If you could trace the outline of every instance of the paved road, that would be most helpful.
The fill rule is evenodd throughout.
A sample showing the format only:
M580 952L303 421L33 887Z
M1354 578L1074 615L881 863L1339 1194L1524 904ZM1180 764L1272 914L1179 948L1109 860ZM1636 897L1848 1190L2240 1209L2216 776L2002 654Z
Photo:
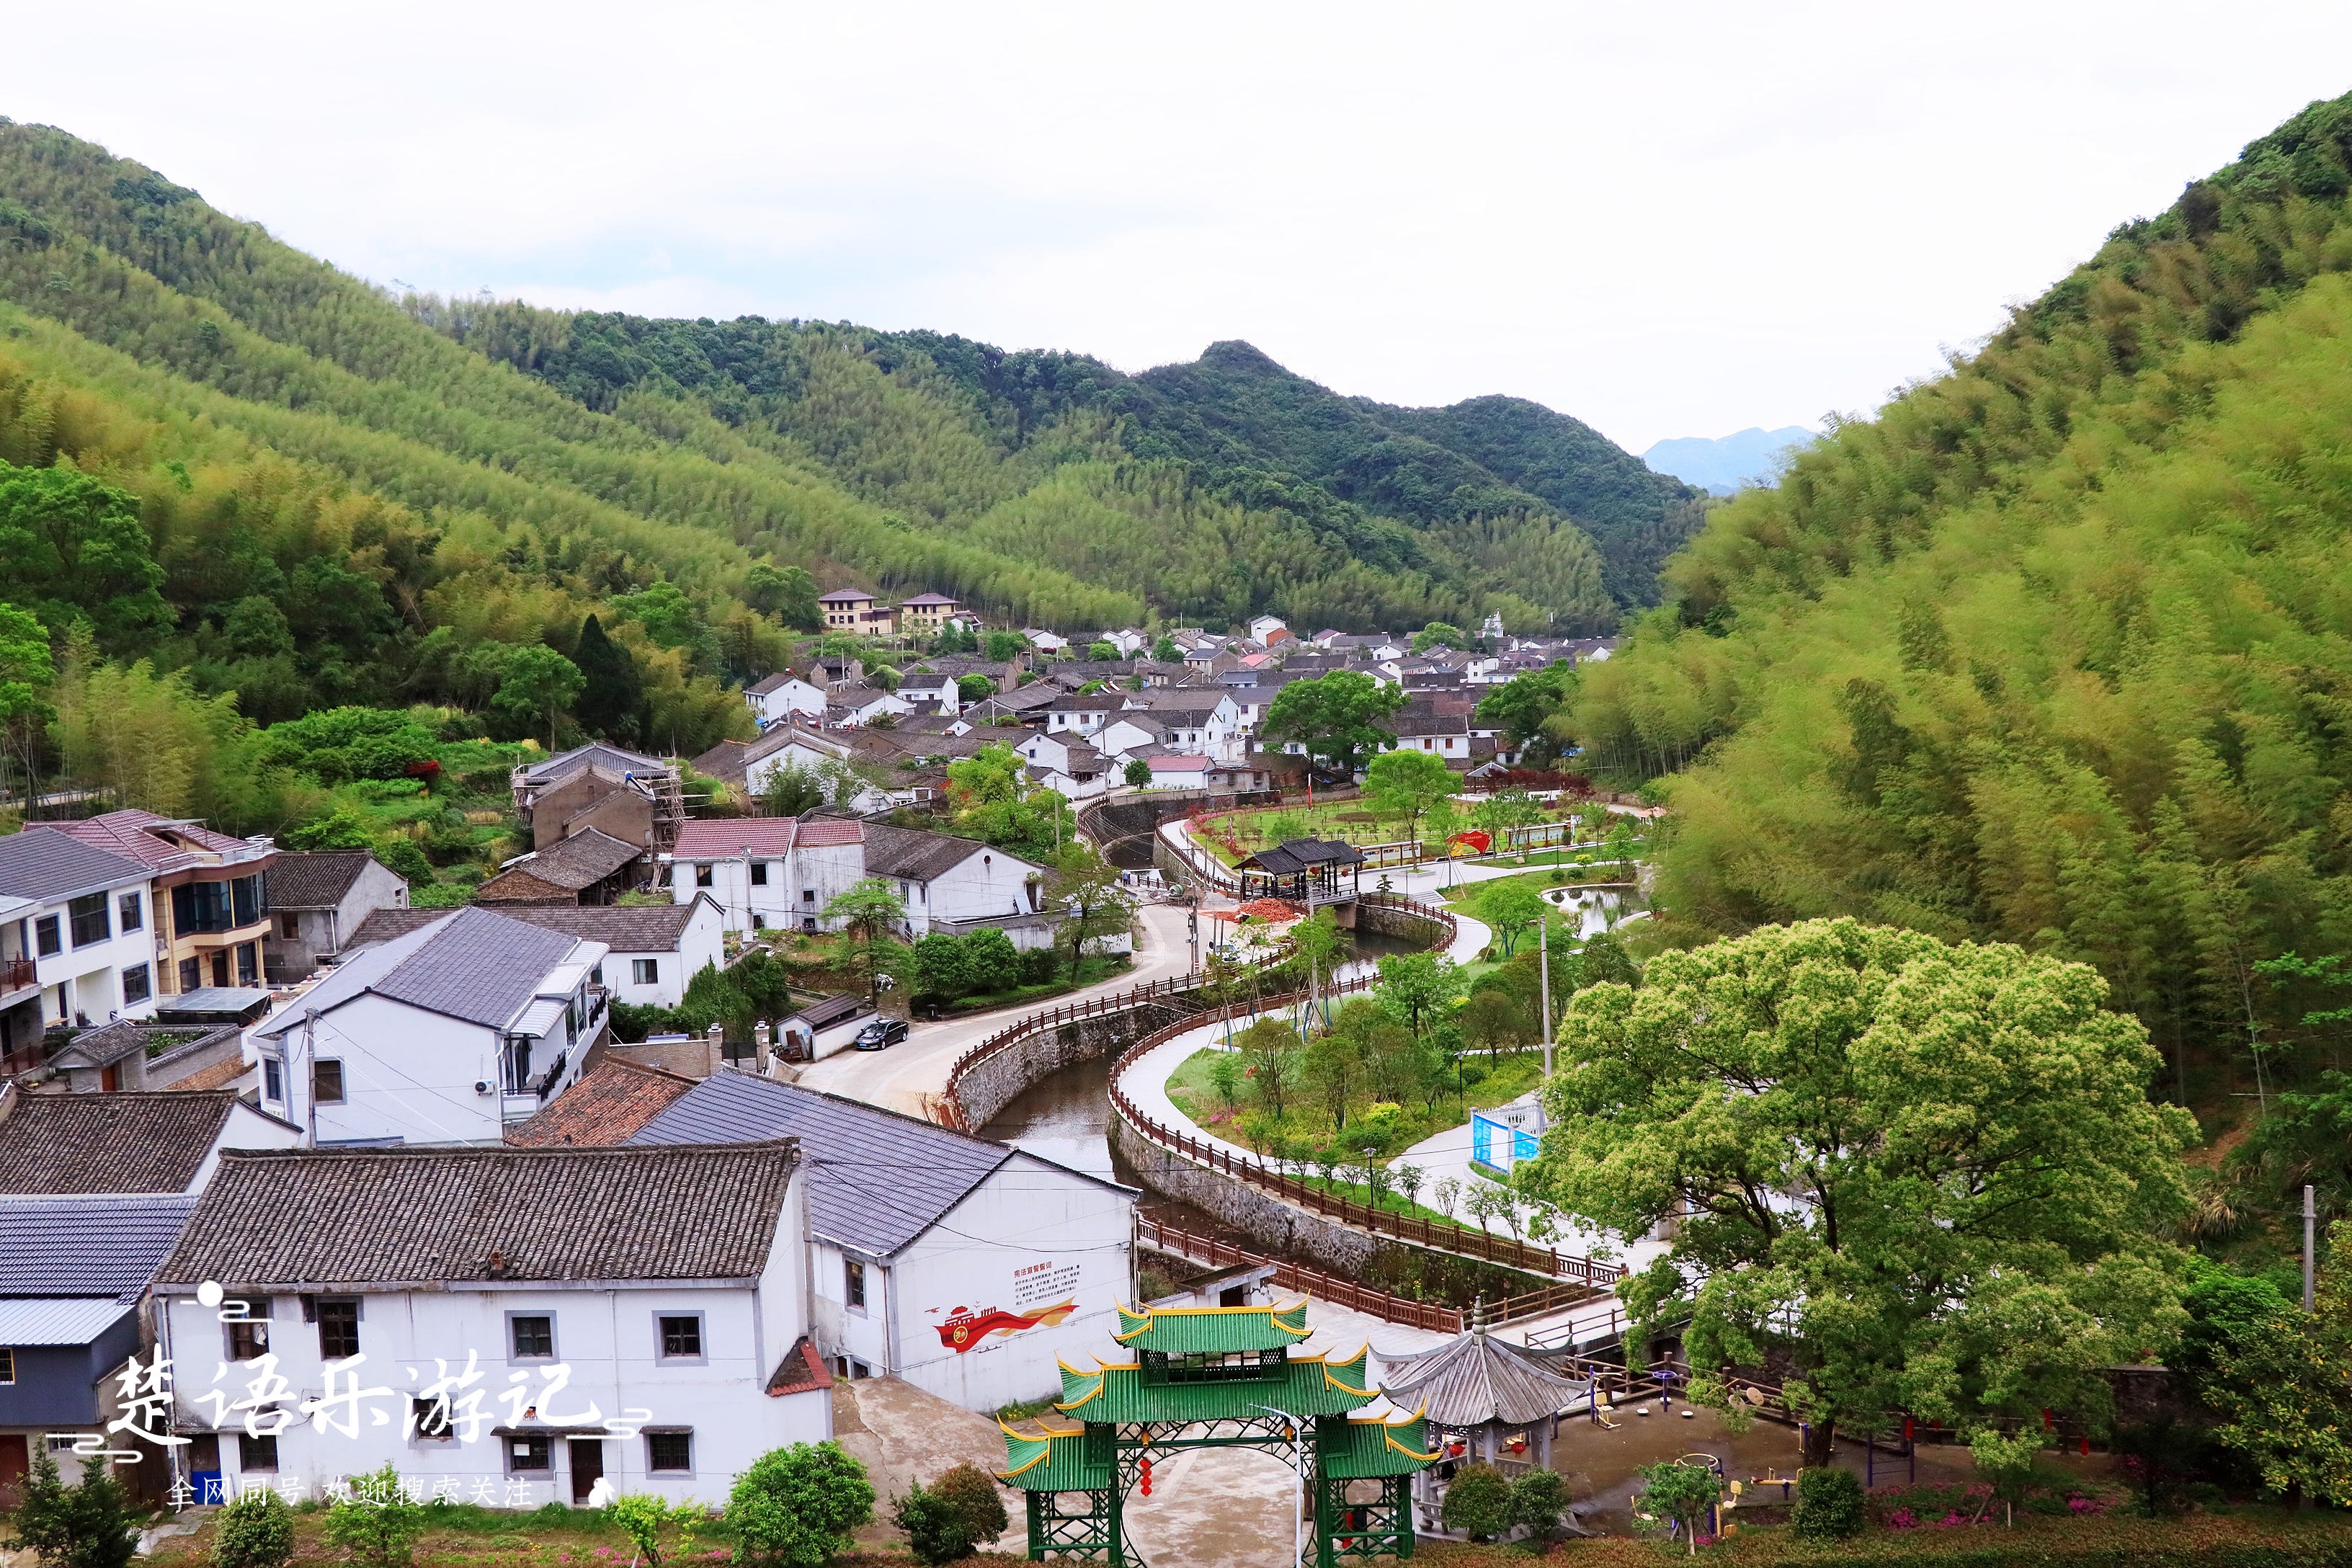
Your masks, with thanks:
M966 1050L1020 1018L1043 1008L999 1010L974 1017L912 1025L908 1039L880 1052L843 1051L803 1069L796 1081L804 1086L853 1098L916 1116L927 1116L927 1105L944 1090L951 1064ZM1154 904L1141 909L1141 931L1131 969L1111 980L1055 999L1048 1006L1057 1006L1187 973L1190 966L1185 909Z

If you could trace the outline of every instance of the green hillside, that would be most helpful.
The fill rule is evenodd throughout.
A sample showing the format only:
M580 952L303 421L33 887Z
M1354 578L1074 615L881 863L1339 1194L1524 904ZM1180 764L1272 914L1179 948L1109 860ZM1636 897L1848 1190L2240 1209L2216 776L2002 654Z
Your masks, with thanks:
M2198 1061L2229 1064L2223 1088L2262 1097L2340 1061L2346 1034L2331 962L2313 975L2268 961L2352 951L2352 98L2312 106L2155 217L2117 226L2090 261L2016 315L1981 351L1801 455L1778 489L1748 491L1711 513L1706 531L1670 568L1674 604L1642 619L1618 657L1591 670L1553 732L1583 744L1590 765L1627 781L1664 775L1678 820L1659 887L1669 936L1687 941L1790 918L1847 912L1952 937L2000 938L2095 963L2174 1057L2192 1094Z

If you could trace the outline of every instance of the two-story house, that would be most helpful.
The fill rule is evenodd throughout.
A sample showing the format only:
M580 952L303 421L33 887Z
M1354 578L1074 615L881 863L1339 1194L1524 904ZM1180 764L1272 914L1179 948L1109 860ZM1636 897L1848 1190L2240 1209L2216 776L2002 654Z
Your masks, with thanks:
M1126 694L1108 690L1079 694L1075 692L1055 698L1045 710L1046 733L1067 734L1070 738L1084 739L1097 733L1105 723L1128 706Z
M953 597L935 592L928 592L902 600L898 607L898 615L906 632L928 636L935 635L948 623L963 616L966 608Z
M41 909L37 900L0 894L0 1078L37 1066L45 1027L38 968L32 953L33 934L30 921Z
M678 1005L693 975L705 966L724 964L723 912L706 892L685 902L667 905L595 906L519 904L500 907L499 914L607 948L600 966L602 984L613 1002L667 1007ZM387 942L446 916L446 910L404 909L379 911L360 926L352 945Z
M262 1484L316 1497L328 1481L392 1465L406 1481L473 1498L484 1485L502 1507L587 1502L602 1479L614 1489L719 1507L737 1477L771 1448L832 1436L830 1376L807 1340L803 1174L798 1145L786 1140L731 1146L325 1151L228 1154L153 1285L160 1350L187 1368L229 1363L215 1397L181 1397L182 1463L213 1461L230 1492Z
M895 695L908 706L907 711L914 713L954 715L961 711L961 701L959 685L955 677L934 670L929 672L919 671L906 672Z
M864 845L867 826L853 818L771 818L700 819L686 825L664 866L675 903L685 904L706 893L718 904L725 931L744 932L776 927L814 932L824 925L825 905L865 876Z
M717 1074L675 1098L628 1138L629 1146L714 1145L793 1137L807 1161L810 1333L837 1376L894 1375L968 1409L989 1412L1056 1389L1056 1359L1081 1361L1115 1328L1116 1305L1128 1290L1135 1192L1034 1154L849 1100L740 1074Z
M744 697L755 721L762 731L796 715L812 718L822 715L827 703L824 689L788 671L772 673L744 689Z
M506 1125L523 1120L576 1079L586 1054L606 1029L608 997L593 977L608 954L604 946L471 906L390 941L352 952L327 978L247 1033L246 1057L260 1069L260 1106L303 1128L314 1142L482 1143L498 1142Z
M891 608L878 604L874 595L860 589L836 589L818 596L818 605L825 629L871 637L887 637L894 631L895 620Z
M269 927L266 879L278 855L268 839L247 841L213 832L192 819L169 819L142 809L126 809L55 826L92 847L124 858L147 868L153 890L154 916L147 927L155 945L155 991L176 994L212 986L254 987L262 984L262 948Z
M377 910L407 907L408 882L362 849L303 853L281 852L269 874L268 888L270 925L264 945L264 975L271 984L292 984L342 951L362 921Z
M1044 868L975 838L864 824L863 875L890 882L907 909L903 933L910 942L938 929L958 935L992 926L1004 927L1016 947L1051 945L1050 931L1026 919L1045 911Z
M16 955L0 969L0 1024L10 1058L23 1060L37 1048L44 1027L50 1023L96 1025L121 1016L142 1016L152 1011L159 945L150 869L123 855L92 846L52 825L37 824L0 838L0 897L16 901L5 952Z

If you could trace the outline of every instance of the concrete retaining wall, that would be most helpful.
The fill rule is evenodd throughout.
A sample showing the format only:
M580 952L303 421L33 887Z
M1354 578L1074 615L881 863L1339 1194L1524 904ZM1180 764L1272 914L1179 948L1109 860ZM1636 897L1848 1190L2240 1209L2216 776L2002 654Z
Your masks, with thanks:
M1136 1132L1122 1118L1114 1115L1108 1130L1113 1148L1135 1170L1143 1186L1162 1196L1188 1204L1246 1236L1258 1247L1310 1261L1318 1268L1360 1279L1376 1258L1393 1248L1389 1242L1282 1202L1267 1193L1187 1161Z
M1018 1095L1048 1074L1081 1061L1120 1052L1150 1032L1200 1009L1191 997L1180 995L1118 1011L1088 1016L1037 1032L1010 1045L977 1063L956 1081L957 1104L967 1127L978 1128L993 1120Z
M1357 929L1411 942L1425 946L1433 946L1444 939L1444 927L1438 921L1399 908L1381 905L1366 900L1356 905Z

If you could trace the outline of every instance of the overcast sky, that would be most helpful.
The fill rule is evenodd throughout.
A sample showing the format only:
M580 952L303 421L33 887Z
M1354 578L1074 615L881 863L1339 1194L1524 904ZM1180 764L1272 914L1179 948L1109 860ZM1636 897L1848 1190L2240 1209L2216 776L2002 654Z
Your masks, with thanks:
M1007 346L1078 349L1134 370L1238 337L1339 391L1414 405L1510 392L1579 416L1628 447L1872 408L2091 253L2114 223L2168 205L2183 184L2312 100L2352 89L2352 5L2284 1L1787 5L154 5L117 1L97 15L54 5L13 14L0 63L0 114L58 125L144 163L302 247L374 281L662 314L824 318L955 331Z

